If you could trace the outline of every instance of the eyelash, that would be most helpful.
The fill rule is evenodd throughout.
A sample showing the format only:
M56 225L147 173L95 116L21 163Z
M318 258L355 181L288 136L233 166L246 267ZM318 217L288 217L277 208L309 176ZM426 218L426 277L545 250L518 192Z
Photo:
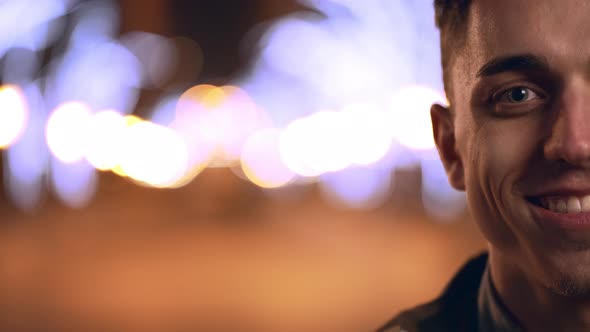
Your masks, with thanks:
M531 110L537 106L539 101L546 99L546 95L541 89L530 86L526 84L515 84L508 87L500 89L493 93L490 97L490 105L495 109L495 113L499 114L512 115L522 114ZM508 100L505 100L510 92L514 91L516 89L524 89L535 95L534 96L521 102L512 102Z

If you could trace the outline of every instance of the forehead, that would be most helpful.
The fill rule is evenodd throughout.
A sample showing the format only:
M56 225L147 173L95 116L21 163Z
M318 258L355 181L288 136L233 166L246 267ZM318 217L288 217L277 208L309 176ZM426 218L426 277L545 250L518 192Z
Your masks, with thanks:
M558 70L565 70L578 68L582 65L588 65L590 58L590 1L586 0L474 0L471 5L469 19L467 26L465 48L457 57L463 64L458 66L463 73L474 76L480 66L495 57L517 54L533 54L547 59L550 65Z

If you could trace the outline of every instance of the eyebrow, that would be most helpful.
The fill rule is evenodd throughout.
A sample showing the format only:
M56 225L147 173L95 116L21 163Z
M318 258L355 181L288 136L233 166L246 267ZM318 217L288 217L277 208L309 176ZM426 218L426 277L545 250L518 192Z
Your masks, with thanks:
M502 56L492 59L482 66L477 73L477 77L489 76L505 72L518 71L549 71L549 66L546 59L532 54L520 54L518 55Z

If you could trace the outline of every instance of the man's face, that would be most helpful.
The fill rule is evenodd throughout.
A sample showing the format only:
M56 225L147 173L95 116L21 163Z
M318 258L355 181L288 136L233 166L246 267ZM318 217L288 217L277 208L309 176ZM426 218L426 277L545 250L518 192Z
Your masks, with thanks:
M452 184L457 188L466 190L471 211L496 255L523 272L525 276L564 294L583 296L590 295L590 2L586 0L474 0L471 7L465 46L453 53L453 65L450 71L452 88L452 113L432 111L436 140Z

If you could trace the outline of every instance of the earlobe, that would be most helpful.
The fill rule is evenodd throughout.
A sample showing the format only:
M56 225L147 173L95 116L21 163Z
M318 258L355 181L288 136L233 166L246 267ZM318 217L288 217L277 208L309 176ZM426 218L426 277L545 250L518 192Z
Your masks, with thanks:
M453 118L449 108L435 103L431 108L431 116L434 139L442 162L446 171L450 183L456 190L465 190L465 180L463 163L457 151Z

